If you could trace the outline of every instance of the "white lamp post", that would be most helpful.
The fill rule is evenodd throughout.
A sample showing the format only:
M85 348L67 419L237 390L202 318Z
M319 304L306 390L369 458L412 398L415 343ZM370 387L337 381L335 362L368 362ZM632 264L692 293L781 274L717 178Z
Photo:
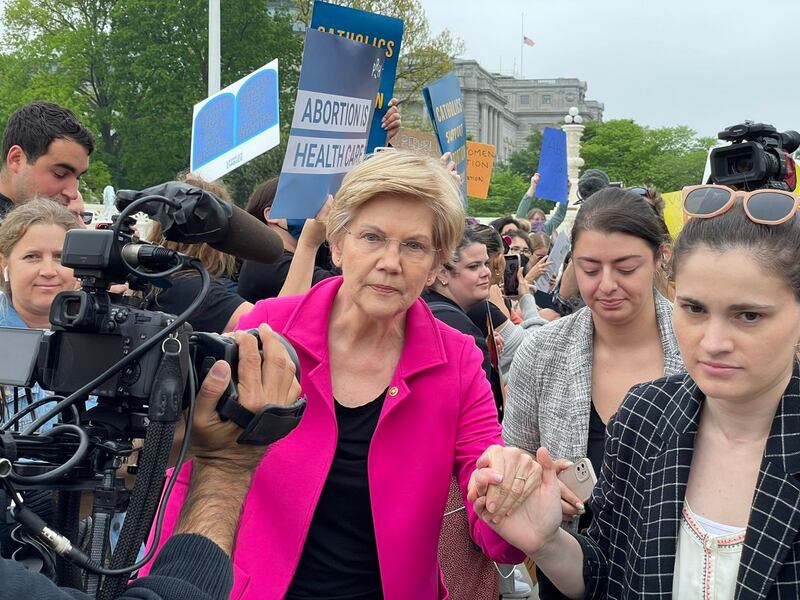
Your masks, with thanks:
M561 233L569 234L579 207L574 204L578 200L577 192L577 185L580 169L584 165L584 161L580 156L580 143L585 127L581 116L577 107L571 107L564 119L565 124L561 126L567 137L567 152L568 174L571 185L568 200L568 212L563 225L559 228Z

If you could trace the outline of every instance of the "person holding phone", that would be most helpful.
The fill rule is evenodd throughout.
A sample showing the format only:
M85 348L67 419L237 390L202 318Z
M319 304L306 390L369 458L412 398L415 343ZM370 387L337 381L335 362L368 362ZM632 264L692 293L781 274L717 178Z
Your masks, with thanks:
M597 471L602 463L606 424L618 409L627 391L635 384L684 371L672 326L670 303L654 290L654 281L668 236L661 220L639 195L619 189L608 188L591 196L578 214L572 232L573 257L579 288L587 306L573 314L546 325L525 341L515 354L508 381L506 417L503 424L505 442L534 454L540 446L545 446L554 457L565 460L558 468L567 468L567 462L588 457ZM562 502L564 524L571 532L589 526L592 519L591 501L583 514L568 502ZM545 578L539 586L542 600L561 597ZM562 485L562 496L568 490Z
M675 243L673 261L676 286L674 329L688 371L634 387L609 425L605 459L593 499L596 521L583 535L572 536L559 529L558 489L551 459L544 447L537 452L543 480L523 510L496 530L525 550L569 598L638 599L713 598L794 599L800 597L800 488L798 481L800 446L800 364L796 355L800 336L800 226L796 195L776 190L737 191L720 186L703 185L683 189L683 209L690 218ZM482 515L481 488L472 493L477 512Z

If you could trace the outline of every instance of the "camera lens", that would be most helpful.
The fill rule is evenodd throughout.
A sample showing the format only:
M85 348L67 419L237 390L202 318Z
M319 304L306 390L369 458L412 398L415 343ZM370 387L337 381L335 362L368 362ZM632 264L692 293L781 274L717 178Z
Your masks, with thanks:
M736 158L732 161L732 165L731 172L736 173L745 173L750 172L753 168L753 161L751 155L746 157L740 157Z

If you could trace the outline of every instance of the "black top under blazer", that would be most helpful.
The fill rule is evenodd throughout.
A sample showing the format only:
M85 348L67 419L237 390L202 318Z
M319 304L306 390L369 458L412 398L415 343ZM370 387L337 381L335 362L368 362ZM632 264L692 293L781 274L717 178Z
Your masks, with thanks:
M593 494L592 503L595 519L585 535L576 535L583 549L586 598L672 600L672 583L681 514L704 395L687 373L668 377L634 387L608 426L605 457L600 478ZM795 363L793 375L777 409L760 467L737 578L735 600L798 600L800 596L800 446L800 377Z

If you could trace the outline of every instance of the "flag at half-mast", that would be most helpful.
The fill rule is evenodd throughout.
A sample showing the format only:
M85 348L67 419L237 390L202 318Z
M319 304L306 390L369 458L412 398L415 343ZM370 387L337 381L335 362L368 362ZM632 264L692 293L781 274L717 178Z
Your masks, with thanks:
M533 47L535 44L535 42L530 38L526 36L523 36L523 43L526 45Z

